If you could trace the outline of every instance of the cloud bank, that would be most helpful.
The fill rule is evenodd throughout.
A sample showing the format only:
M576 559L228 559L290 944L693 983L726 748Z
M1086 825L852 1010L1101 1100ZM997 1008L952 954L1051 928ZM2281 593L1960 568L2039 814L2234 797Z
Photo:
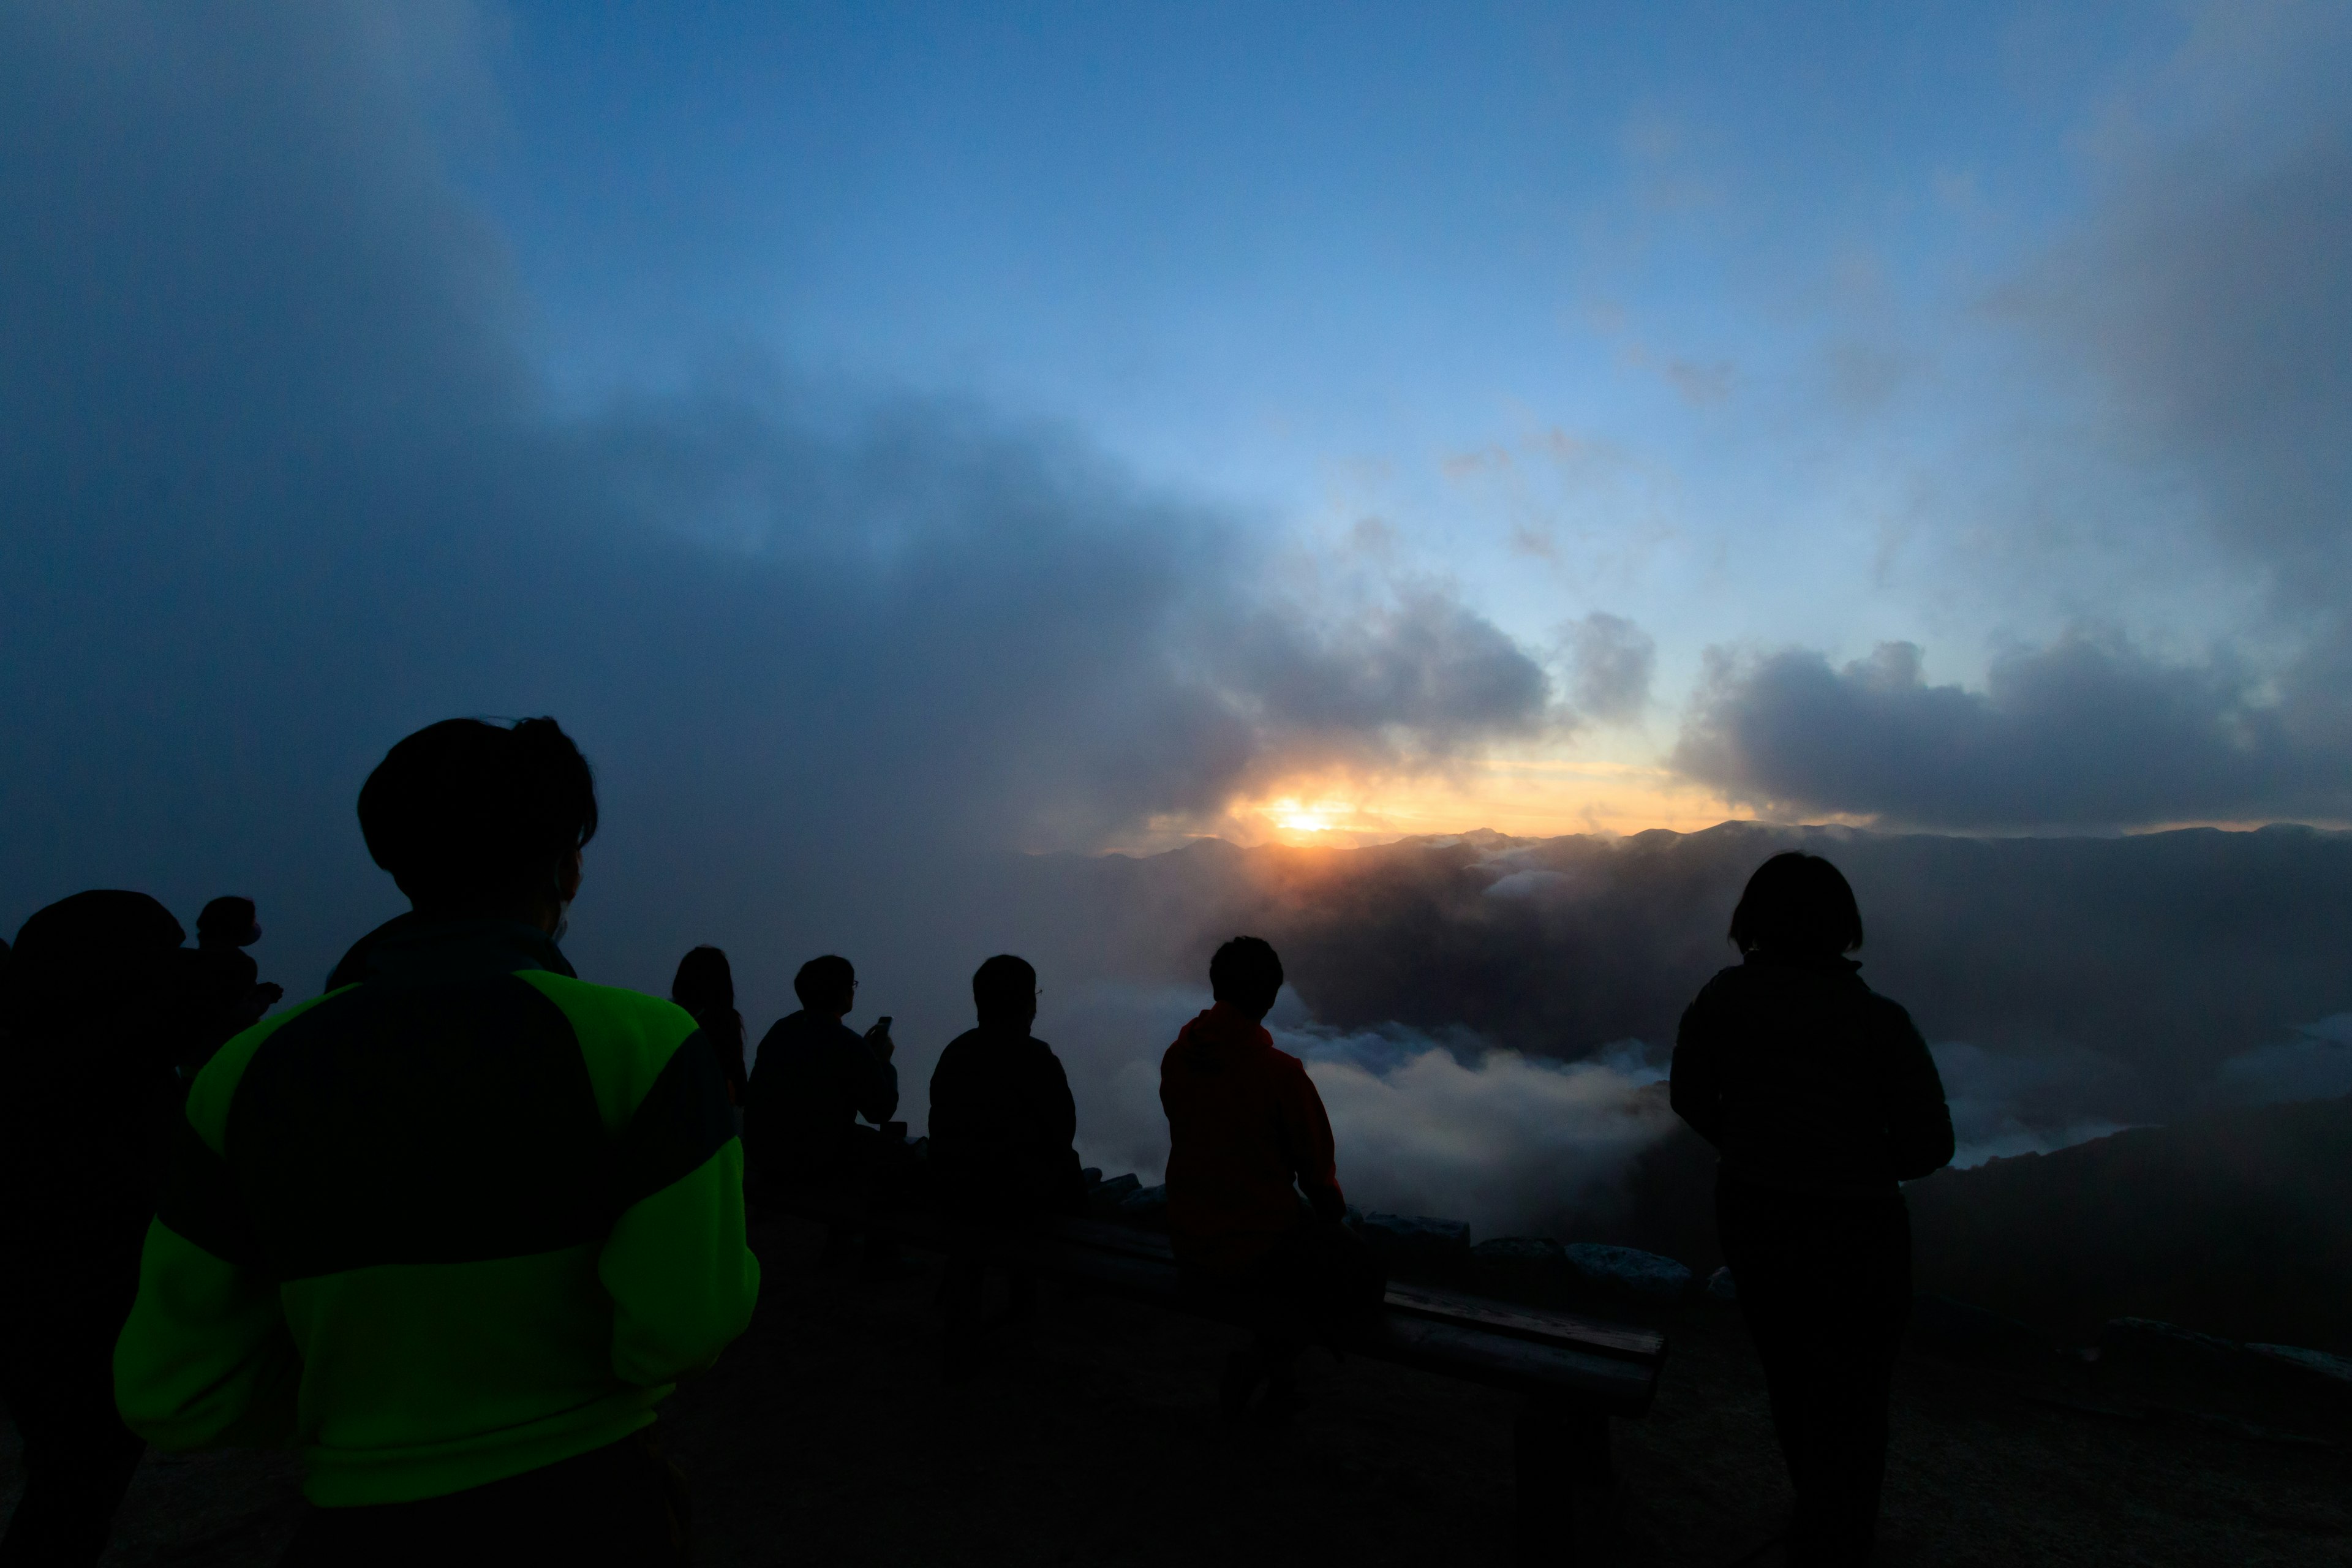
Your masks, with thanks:
M2036 392L2073 397L2049 490L2076 496L2084 473L2105 473L2139 499L2135 515L2019 520L2006 528L2104 529L2119 557L2182 552L2171 530L2180 517L2260 589L2262 611L2211 648L2155 647L2084 617L2055 640L1997 651L1981 690L1927 682L1917 648L1897 642L1846 663L1813 648L1712 649L1672 763L1693 779L1786 818L1834 813L1895 826L1997 830L2135 827L2197 820L2352 820L2352 118L2340 85L2352 52L2352 25L2340 6L2192 7L2179 56L2105 103L2083 139L2084 170L2095 198L2086 221L1980 302L1981 314L2026 352Z
M1066 431L1023 426L968 405L829 388L754 362L570 411L541 383L499 237L451 173L481 68L469 10L322 5L212 13L117 0L0 15L0 687L21 761L0 780L0 886L16 914L91 882L151 887L182 907L230 887L258 896L296 994L396 898L365 861L349 814L361 778L393 739L447 713L556 713L598 764L610 807L574 929L588 959L647 984L696 930L823 945L882 907L951 896L940 859L989 850L1087 846L1143 820L1213 814L1251 779L1339 759L1407 769L1550 722L1550 683L1532 658L1443 585L1401 582L1310 601L1283 593L1249 519L1137 484Z

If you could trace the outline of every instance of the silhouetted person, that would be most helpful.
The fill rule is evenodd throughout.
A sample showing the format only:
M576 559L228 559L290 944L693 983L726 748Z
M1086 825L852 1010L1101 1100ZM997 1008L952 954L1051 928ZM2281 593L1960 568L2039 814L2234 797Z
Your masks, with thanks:
M1884 1473L1892 1373L1912 1298L1908 1212L1896 1183L1929 1174L1952 1158L1953 1132L1939 1078L1925 1042L1902 1006L1868 990L1846 953L1863 945L1862 920L1849 884L1828 860L1792 850L1768 859L1748 880L1728 931L1744 961L1712 978L1682 1017L1672 1068L1671 1101L1678 1115L1718 1150L1717 1215L1721 1244L1766 1374L1774 1420L1797 1499L1789 1557L1792 1564L1862 1564L1871 1551Z
M358 812L369 850L415 907L362 942L351 984L266 1020L217 1054L191 1086L171 1177L146 1242L139 1297L116 1353L117 1395L132 1427L168 1449L248 1444L299 1446L311 1509L283 1562L307 1565L488 1561L646 1565L685 1562L683 1495L650 1439L656 1407L680 1376L708 1365L750 1321L760 1272L744 1242L740 1158L717 1062L687 1012L666 1001L579 981L555 942L599 817L590 767L551 719L507 727L465 719L431 725L396 744L365 783Z
M978 1026L949 1043L930 1081L929 1155L931 1182L951 1220L963 1226L1012 1222L1038 1212L1078 1213L1082 1206L1082 1179L1075 1148L1076 1109L1064 1069L1049 1046L1030 1034L1036 1012L1036 974L1032 965L1013 955L998 955L982 963L971 980ZM950 1261L946 1280L950 1373L966 1369L978 1317L982 1271L976 1258L960 1250ZM1034 1306L1034 1278L1023 1269L1012 1273L1013 1311L1022 1317Z
M695 947L681 960L674 978L671 999L695 1017L710 1047L716 1051L726 1079L730 1104L740 1107L745 1101L744 1025L736 1006L730 963L722 949L707 944Z
M748 1086L744 1136L757 1184L815 1189L861 1202L877 1160L878 1133L857 1125L861 1115L878 1128L889 1121L898 1103L898 1087L887 1019L873 1025L862 1037L841 1022L854 1004L857 980L848 960L826 954L805 963L795 976L794 988L803 1007L774 1024L759 1044Z
M937 1180L964 1205L986 1213L1075 1212L1082 1206L1081 1177L1074 1143L1076 1110L1065 1072L1050 1046L1030 1034L1036 1012L1036 974L1032 965L1013 955L998 955L982 963L971 980L978 1026L952 1040L941 1054L930 1081L929 1155Z
M141 1247L163 1176L179 1092L172 1058L185 1027L183 929L161 904L142 893L90 890L38 910L18 933L0 1044L0 1389L22 1435L26 1489L0 1548L0 1564L79 1564L97 1562L143 1446L116 1412L111 1364L114 1343L137 1291Z
M1295 1401L1287 1369L1316 1331L1381 1300L1384 1272L1359 1237L1341 1225L1347 1205L1336 1175L1334 1140L1324 1105L1299 1059L1275 1048L1261 1021L1278 995L1285 976L1276 951L1260 938L1237 936L1216 951L1209 971L1215 1005L1187 1024L1162 1058L1160 1095L1171 1134L1167 1175L1168 1222L1179 1267L1210 1288L1244 1290L1261 1299L1258 1343L1229 1359L1219 1394L1228 1415L1238 1414L1260 1383L1268 1381L1270 1403Z
M194 964L191 1035L180 1065L184 1075L191 1078L220 1046L255 1023L284 996L282 986L259 981L257 964L243 949L259 941L262 934L252 900L226 895L209 901L199 914Z

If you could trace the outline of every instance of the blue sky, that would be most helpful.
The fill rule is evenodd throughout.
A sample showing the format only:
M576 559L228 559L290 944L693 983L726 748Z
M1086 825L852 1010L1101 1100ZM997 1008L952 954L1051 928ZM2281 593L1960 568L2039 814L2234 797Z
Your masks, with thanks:
M2114 416L2110 372L2071 338L2052 269L2101 237L2148 165L2340 138L2340 118L2297 88L2346 57L2341 7L1662 5L1658 6L523 6L488 17L463 174L509 249L536 357L560 402L687 384L753 356L852 401L914 392L974 401L1003 419L1064 429L1153 486L1218 510L1284 552L1275 567L1323 595L1441 579L1538 657L1552 658L1561 626L1597 611L1630 619L1657 644L1650 700L1630 723L1588 726L1536 752L1651 766L1668 754L1714 647L1750 656L1801 647L1842 666L1892 640L1920 647L1926 682L1981 687L1994 660L2084 630L2179 664L2268 637L2271 563L2218 548L2195 482Z

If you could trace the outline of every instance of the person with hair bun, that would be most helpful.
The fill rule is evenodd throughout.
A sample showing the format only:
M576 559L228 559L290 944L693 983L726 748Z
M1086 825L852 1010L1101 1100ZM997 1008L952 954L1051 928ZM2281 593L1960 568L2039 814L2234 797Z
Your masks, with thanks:
M239 1445L298 1447L311 1504L282 1563L406 1565L445 1560L639 1565L687 1561L683 1484L651 1440L656 1408L680 1377L708 1366L750 1322L761 1271L745 1241L741 1158L719 1065L688 1013L669 1001L580 981L557 944L599 816L589 763L551 718L505 725L462 718L426 727L393 746L359 794L366 846L414 905L347 953L330 991L236 1035L194 1077L114 1365L117 1403L132 1429L166 1450Z
M1671 1069L1673 1109L1720 1153L1716 1198L1720 1241L1763 1371L1796 1501L1787 1561L1802 1565L1861 1565L1870 1557L1885 1468L1893 1368L1911 1303L1911 1232L1899 1184L1946 1165L1955 1151L1951 1123L1937 1067L1906 1010L1866 987L1848 954L1863 945L1862 917L1849 883L1828 859L1794 850L1769 858L1751 877L1734 911L1728 933L1743 962L1717 973L1683 1015Z

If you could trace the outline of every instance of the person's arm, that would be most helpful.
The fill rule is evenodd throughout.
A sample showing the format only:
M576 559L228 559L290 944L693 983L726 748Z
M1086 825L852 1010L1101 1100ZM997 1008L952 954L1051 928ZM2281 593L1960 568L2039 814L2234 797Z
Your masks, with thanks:
M160 1449L177 1450L228 1446L284 1447L293 1440L302 1366L232 1170L222 1152L229 1101L259 1035L249 1033L219 1052L193 1084L185 1113L175 1130L172 1162L143 1246L138 1294L115 1346L114 1374L117 1406L130 1429Z
M1335 1142L1324 1104L1302 1064L1290 1064L1285 1070L1276 1101L1284 1145L1298 1186L1321 1221L1337 1222L1345 1214L1345 1198L1337 1180Z
M856 1108L859 1113L877 1127L890 1120L898 1105L899 1091L896 1063L881 1057L862 1039L856 1039L855 1057L856 1081Z
M1682 1016L1670 1067L1670 1103L1673 1110L1707 1142L1719 1147L1723 1131L1721 1103L1719 1004L1711 985L1702 991Z
M1956 1152L1955 1135L1940 1076L1923 1037L1905 1009L1887 998L1873 996L1873 1038L1884 1070L1885 1130L1895 1180L1909 1181L1929 1174L1948 1163Z
M677 1047L633 1112L619 1140L623 1207L599 1257L598 1276L614 1303L612 1359L614 1373L628 1382L655 1387L707 1366L748 1326L758 1294L761 1267L745 1242L741 1145L732 1133L723 1076L713 1053L692 1039Z
M1037 1138L1042 1148L1057 1154L1074 1147L1076 1127L1075 1101L1064 1067L1050 1047L1042 1042L1034 1042L1039 1057L1035 1100L1041 1116Z

